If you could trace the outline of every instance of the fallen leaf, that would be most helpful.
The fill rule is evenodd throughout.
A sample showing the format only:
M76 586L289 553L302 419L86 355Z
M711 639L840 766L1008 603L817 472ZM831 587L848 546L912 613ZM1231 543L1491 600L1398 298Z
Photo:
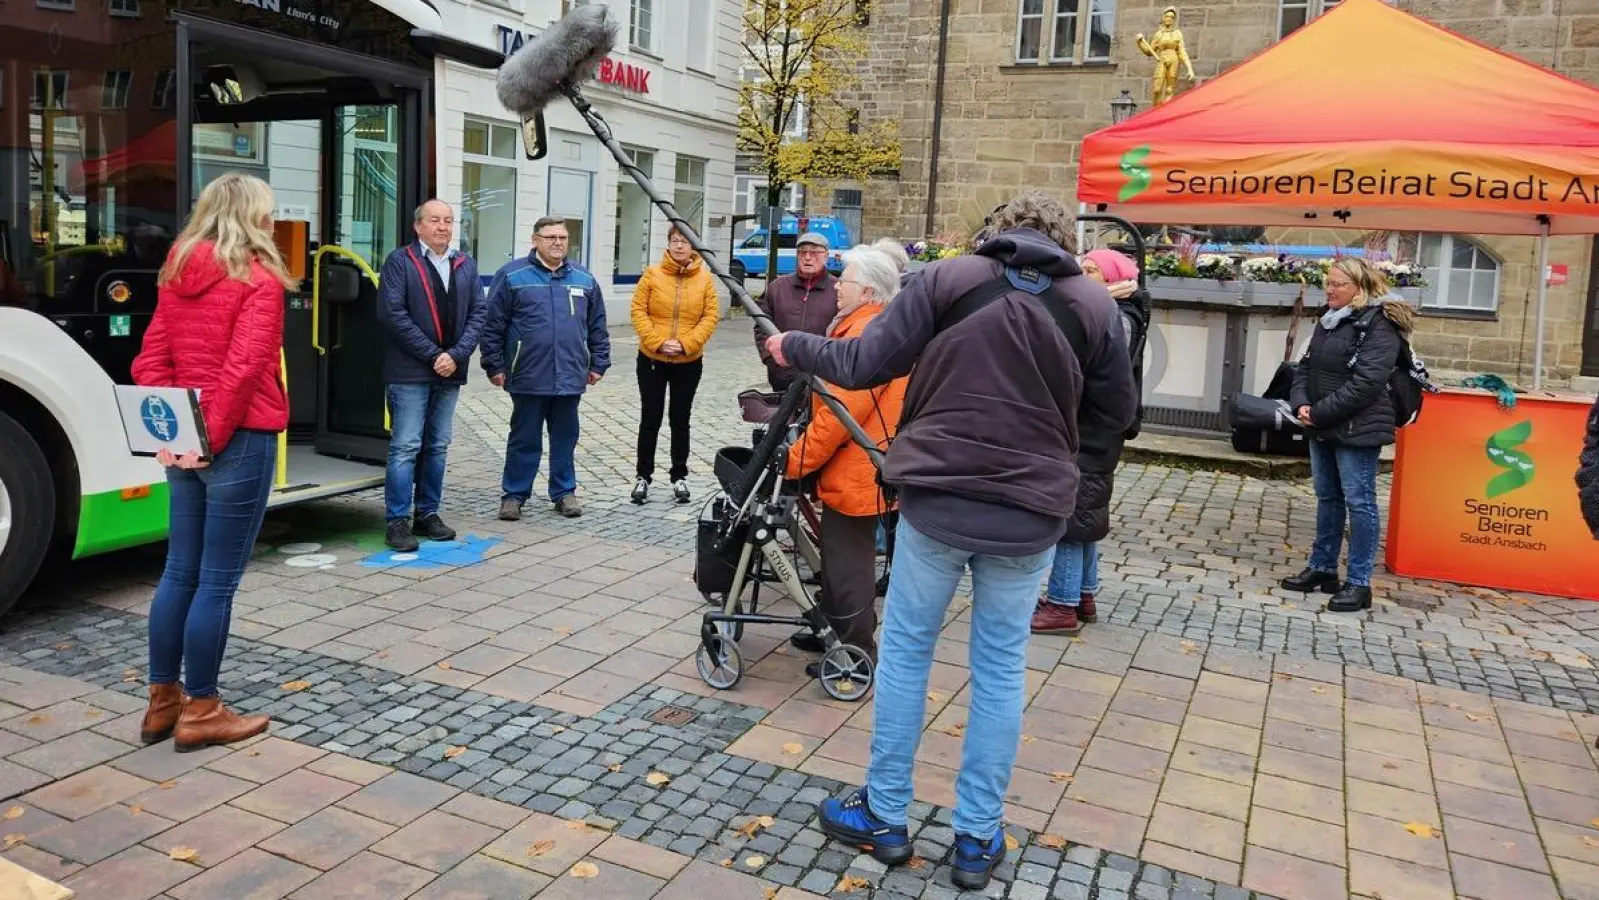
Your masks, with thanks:
M137 671L132 669L123 671L122 676L122 683L134 683L138 681L139 677Z
M580 819L567 820L566 827L570 830L585 830L588 826L584 820Z
M84 717L91 719L97 718L103 714L102 711L96 708L90 708L85 710Z
M164 790L169 790L174 789L177 783L176 780L168 780L159 784L159 787Z
M1047 833L1038 836L1036 842L1039 846L1050 849L1064 849L1067 843L1066 839L1057 835Z
M29 717L25 720L25 724L35 726L44 724L50 722L50 716L43 714L36 714Z
M778 893L778 888L774 886L769 886L763 889L763 900L775 900Z
M865 889L869 887L869 882L862 878L854 876L845 875L840 879L833 892L840 893L851 893Z
M531 845L525 853L530 857L538 857L546 854L556 846L556 841L547 839L539 841Z
M252 749L245 752L247 757L258 757L261 755L261 751Z
M303 691L311 687L311 682L304 680L294 680L281 685L281 689L288 692L296 692Z
M1057 784L1065 784L1073 781L1074 775L1070 773L1057 771L1050 773L1051 781Z
M944 695L937 691L928 691L926 695L928 701L935 703L942 703L946 698Z
M1474 722L1481 721L1481 717L1473 714L1468 713L1464 717L1469 721Z
M623 767L622 764L613 764L608 767L608 771L612 773L617 773L621 772Z
M841 693L847 694L855 692L856 686L851 680L841 679L835 682L835 688Z
M25 809L20 806L13 806L4 812L4 819L9 820L14 820L21 817L25 814Z
M1185 640L1180 642L1180 647L1183 653L1191 655L1197 652L1198 644L1191 640Z
M775 823L775 817L767 815L752 818L735 831L745 838L753 839L761 829L772 827Z
M374 656L378 659L385 659L389 658L389 651L385 650L379 652Z
M443 756L446 759L452 759L461 755L468 749L464 746L452 746L444 751Z
M1419 837L1428 838L1434 838L1439 837L1438 833L1428 824L1417 822L1407 822L1402 826L1409 832Z
M173 847L169 852L169 857L175 861L192 862L198 859L198 852L194 848L184 847Z
M568 729L564 726L558 725L552 725L551 728L552 734L558 734L563 732Z
M726 868L731 868L732 864L732 861L729 857L728 859L724 859L720 862L720 866Z
M54 649L58 651L64 651L70 649L72 645L70 643L65 642L54 645Z
M555 632L564 636L569 636L574 632L571 626L560 626L553 629Z
M755 855L748 857L745 861L745 866L754 869L759 868L767 862L765 856Z
M130 815L141 815L144 811L142 806L136 805L132 805L128 807Z
M1034 736L1027 734L1023 734L1021 737L1021 741L1024 745L1026 744L1030 744L1036 741L1036 738Z
M646 777L646 783L652 786L660 787L669 783L671 779L668 775L658 772L651 772Z
M5 848L9 849L26 840L26 835L21 833L11 833L4 836L3 840Z
M1325 687L1319 686L1312 689L1312 693L1317 694L1321 694L1325 692Z
M447 661L442 661L436 664L438 668L444 670L450 670L453 668L452 664Z
M1587 847L1594 848L1599 848L1599 841L1589 836L1583 836L1582 841Z
M782 751L786 754L800 754L804 752L804 746L798 743L790 742L782 745Z
M1395 770L1399 768L1399 764L1392 762L1384 762L1381 766L1385 769L1391 770Z
M1019 848L1019 843L1015 837L1008 833L1005 833L1005 845L1008 850L1015 850Z
M913 856L907 863L907 867L913 870L921 870L925 868L927 864L925 859L919 856Z
M580 879L591 879L597 876L599 871L596 865L586 861L574 864L569 871L572 877Z

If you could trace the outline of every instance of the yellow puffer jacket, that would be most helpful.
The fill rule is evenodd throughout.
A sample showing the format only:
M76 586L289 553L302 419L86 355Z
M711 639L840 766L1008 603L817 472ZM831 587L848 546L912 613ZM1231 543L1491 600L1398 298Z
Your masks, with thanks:
M713 277L696 254L686 266L680 266L668 255L664 254L659 264L649 267L642 276L632 296L631 317L643 354L653 360L670 363L687 363L700 358L717 325L719 314L719 302ZM684 349L681 355L669 356L660 352L661 345L668 340L678 340Z

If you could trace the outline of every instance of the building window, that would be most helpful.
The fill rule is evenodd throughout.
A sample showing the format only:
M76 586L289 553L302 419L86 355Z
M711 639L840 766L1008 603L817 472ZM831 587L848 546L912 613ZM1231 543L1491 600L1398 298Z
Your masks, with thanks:
M651 225L653 205L641 187L624 171L619 173L616 210L615 253L613 281L620 283L635 283L651 261ZM624 149L631 162L653 181L654 177L654 151L630 147Z
M1390 235L1386 243L1386 251L1390 258L1400 261L1412 261L1421 266L1427 283L1421 290L1421 307L1490 314L1497 312L1501 269L1500 262L1486 250L1467 238L1458 235L1408 232Z
M706 180L706 160L680 154L676 158L675 186L673 202L682 218L687 221L697 234L704 235Z
M633 48L645 51L654 51L653 30L653 0L630 0L631 7L630 28L630 42Z
M846 227L848 233L857 241L863 241L863 192L859 189L835 189L833 195L832 212Z
M75 8L75 0L35 0L37 7L41 9L65 11L73 11Z
M106 70L104 74L101 103L102 109L125 109L128 105L128 99L132 82L132 72L128 70Z
M688 16L687 56L689 68L703 73L714 74L717 45L716 22L716 6L708 1L689 4Z
M1096 63L1109 61L1116 9L1116 0L1020 0L1015 55L1017 63Z
M1337 6L1340 0L1279 0L1279 39L1284 38L1313 19Z
M516 125L467 119L464 126L463 146L462 206L460 218L461 241L464 249L486 269L495 269L517 256L520 244L516 228L516 152L520 130Z
M30 102L32 109L39 110L48 108L60 110L68 109L69 71L62 70L38 69L34 73L32 92Z
M152 93L151 108L155 110L164 110L172 108L175 83L175 69L162 69L157 72Z
M108 0L108 11L111 16L120 17L136 18L140 16L140 0Z

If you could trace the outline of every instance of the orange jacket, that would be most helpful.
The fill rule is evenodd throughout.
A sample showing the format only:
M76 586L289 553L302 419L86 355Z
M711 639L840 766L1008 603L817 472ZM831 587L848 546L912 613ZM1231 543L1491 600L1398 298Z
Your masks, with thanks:
M700 358L717 325L719 314L719 302L713 277L696 253L686 266L680 266L664 253L661 262L648 268L639 281L632 296L631 319L640 341L641 352L650 359L670 363L687 363ZM676 357L660 353L661 343L673 338L682 344L684 352Z
M801 478L819 470L818 493L825 508L850 516L872 516L889 510L877 482L877 472L866 452L852 440L842 424L820 397L812 397L812 417L801 438L790 450L785 473L789 479ZM828 391L839 399L880 450L885 451L899 424L908 377L902 377L870 390L846 391L828 383ZM856 338L862 333L870 321L884 310L879 304L864 304L837 321L828 334L833 338Z

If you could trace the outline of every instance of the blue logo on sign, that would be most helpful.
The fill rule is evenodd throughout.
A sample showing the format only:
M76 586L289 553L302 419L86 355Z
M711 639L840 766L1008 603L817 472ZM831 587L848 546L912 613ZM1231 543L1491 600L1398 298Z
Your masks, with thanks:
M179 424L175 412L169 404L159 397L153 395L144 399L141 405L140 417L148 432L156 439L163 442L171 442L178 437Z

